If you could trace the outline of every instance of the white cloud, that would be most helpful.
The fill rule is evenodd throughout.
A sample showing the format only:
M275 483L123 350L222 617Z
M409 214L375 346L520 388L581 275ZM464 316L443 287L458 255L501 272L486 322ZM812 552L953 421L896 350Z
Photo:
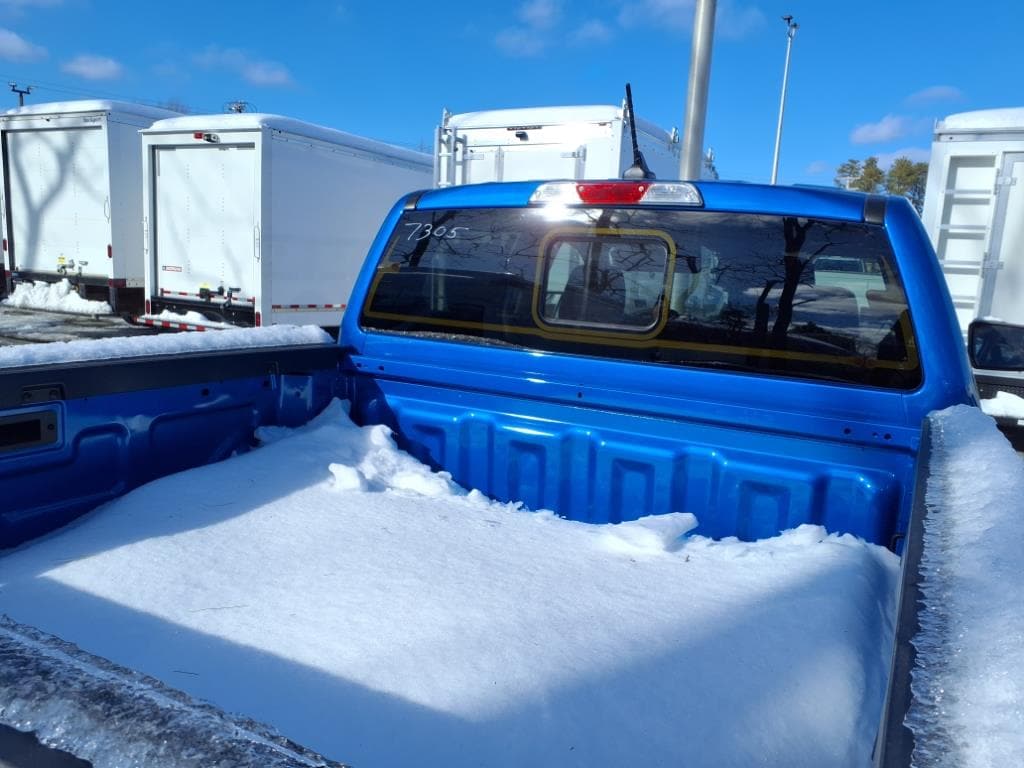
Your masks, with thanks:
M47 54L46 49L31 43L12 31L0 27L0 59L23 62L45 58Z
M204 52L193 56L195 63L207 69L223 69L237 74L250 84L258 86L288 86L294 83L291 74L285 66L277 62L256 60L242 51L235 49L224 49L217 46L209 46Z
M913 162L928 162L930 158L930 148L912 147L908 147L885 153L881 153L877 155L879 166L884 170L888 170L891 166L893 161L901 157L906 157Z
M695 4L695 0L633 0L622 4L618 17L619 23L626 28L649 24L677 29L689 29L692 25Z
M528 0L520 5L517 14L524 25L502 29L495 37L495 44L504 54L515 57L531 57L540 55L548 46L550 41L549 32L557 23L561 14L561 0Z
M573 40L580 43L593 42L604 42L608 40L612 37L612 31L610 27L602 21L597 19L593 19L585 22L578 27L571 35Z
M122 66L112 58L87 54L82 54L61 65L62 71L90 80L107 80L119 78L123 71Z
M944 85L938 85L925 88L914 93L907 97L906 101L910 104L927 104L935 102L950 101L958 101L963 99L964 94L960 89L954 86Z
M858 125L851 133L850 138L851 142L858 144L880 143L890 141L905 135L912 130L912 122L909 118L890 114L885 116L878 122Z
M725 1L721 7L716 22L716 33L721 34L724 38L735 39L745 38L754 31L764 26L767 22L765 15L759 8L752 6L737 6ZM785 35L785 26L780 24L782 30L780 34Z
M547 41L534 30L523 28L508 28L499 32L495 39L496 46L507 55L517 57L531 57L540 55L547 46Z
M621 5L617 20L622 27L653 26L680 31L688 31L692 29L695 7L695 0L628 0ZM727 1L719 5L716 12L715 32L724 38L737 39L747 36L751 31L764 25L766 20L763 12L756 7Z
M827 161L821 160L817 160L812 162L806 167L805 172L808 175L818 175L831 171L831 166Z
M520 19L529 27L535 29L548 29L555 25L561 13L561 6L559 0L529 0L520 7L518 14Z

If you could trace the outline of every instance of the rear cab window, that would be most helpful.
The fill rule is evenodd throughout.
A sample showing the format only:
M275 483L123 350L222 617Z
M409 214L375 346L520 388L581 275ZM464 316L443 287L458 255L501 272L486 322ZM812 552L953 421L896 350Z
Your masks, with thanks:
M462 343L509 346L530 350L631 360L651 365L702 367L909 390L921 384L921 371L907 302L885 231L881 226L851 222L764 215L637 208L588 208L551 210L545 207L406 211L387 245L359 318L365 330L426 336Z

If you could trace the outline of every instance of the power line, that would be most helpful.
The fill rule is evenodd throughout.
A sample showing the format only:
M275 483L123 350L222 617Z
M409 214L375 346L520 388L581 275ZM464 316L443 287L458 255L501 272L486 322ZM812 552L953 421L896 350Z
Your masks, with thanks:
M31 93L33 89L32 84L23 89L18 87L17 83L13 81L8 83L12 92L18 94L19 102L19 106L24 106L24 96Z
M81 98L102 98L135 103L144 105L160 107L167 102L161 102L151 99L146 99L133 96L105 91L100 91L81 88L68 87L52 83L35 81L31 87L32 89L70 95ZM13 78L9 77L7 79L11 80L13 85Z

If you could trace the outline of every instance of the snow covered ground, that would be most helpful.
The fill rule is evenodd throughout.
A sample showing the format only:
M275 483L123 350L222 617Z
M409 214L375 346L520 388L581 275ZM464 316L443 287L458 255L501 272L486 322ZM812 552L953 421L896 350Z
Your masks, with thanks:
M1024 422L1024 399L1011 393L1001 391L996 393L995 397L981 401L982 410L991 417L998 418L1016 419Z
M513 765L862 766L868 763L887 677L898 559L883 549L807 526L758 544L684 537L694 518L679 513L615 526L586 525L493 502L464 490L397 450L384 427L355 427L338 404L299 430L263 429L264 447L233 459L154 482L100 509L71 527L0 557L0 612L236 713L262 721L320 753L361 766L430 765Z
M2 304L14 307L94 315L109 315L113 311L107 302L90 301L82 298L66 278L56 283L38 282L17 284L11 295L3 300Z
M156 334L156 329L130 324L120 317L111 315L89 315L60 313L41 310L28 310L0 303L0 347L16 345L38 344L57 341L70 341L78 339L124 337Z

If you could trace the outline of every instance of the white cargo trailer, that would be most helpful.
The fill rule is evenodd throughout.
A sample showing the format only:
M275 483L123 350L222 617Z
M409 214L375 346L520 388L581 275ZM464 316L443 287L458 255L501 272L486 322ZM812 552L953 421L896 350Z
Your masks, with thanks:
M402 194L431 186L431 156L285 117L244 113L184 117L161 121L143 131L146 268L146 313L141 322L168 327L215 327L219 324L246 325L303 324L338 326L354 280L385 214Z
M519 181L545 179L617 179L634 161L627 109L605 105L505 109L452 115L445 111L435 133L434 180L436 187L497 181ZM675 179L679 176L680 142L675 128L670 133L645 120L636 118L637 141L648 165L658 178Z
M952 115L936 123L928 174L922 219L940 259L963 333L974 318L995 316L1007 322L1024 325L1024 107L976 111Z
M936 249L953 300L961 330L967 339L969 326L976 319L995 321L1003 328L988 334L989 338L1019 338L1019 330L1006 329L1006 324L1024 327L1024 107L975 111L952 115L937 123L932 147L922 219ZM1018 364L1022 349L1015 349L1004 359L993 351L1001 346L975 340L977 348L970 350L977 385L984 404L1002 392L1024 398L1024 373ZM1019 444L1024 422L1015 415L1020 409L1015 407L1006 412L995 411L996 421Z
M38 104L13 109L0 116L0 142L2 146L3 230L4 261L13 284L22 281L54 282L67 277L89 298L108 300L115 310L141 309L143 291L141 163L139 130L176 112L116 101L85 100Z

